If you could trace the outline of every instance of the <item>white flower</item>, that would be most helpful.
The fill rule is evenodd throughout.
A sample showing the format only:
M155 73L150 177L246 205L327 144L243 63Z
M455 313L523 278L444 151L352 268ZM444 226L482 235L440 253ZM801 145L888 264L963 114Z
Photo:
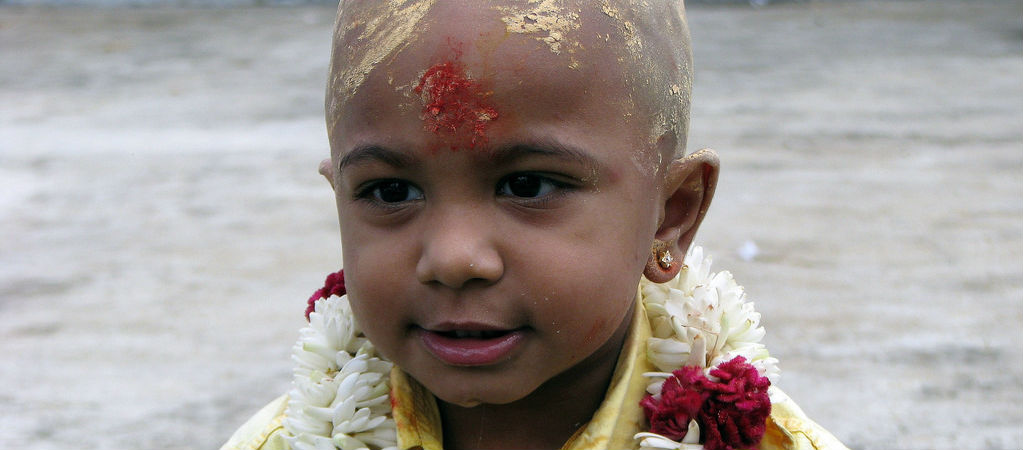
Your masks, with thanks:
M288 442L295 450L327 450L392 449L397 447L397 437L389 401L389 374L392 364L376 356L374 347L359 331L346 296L332 297L316 301L314 310L309 317L309 324L300 331L300 338L293 348L293 359L297 364L293 371L293 383L283 425L288 433Z
M771 357L761 342L765 330L760 326L760 314L754 310L754 304L746 301L744 291L727 271L710 273L711 258L705 258L701 247L693 246L684 259L684 265L677 277L667 283L659 284L643 282L642 288L643 300L650 318L653 334L647 345L648 358L661 371L667 373L684 366L704 367L707 377L715 366L742 355L763 375L774 381L778 374L777 360ZM661 374L661 378L669 375Z
M746 301L744 291L727 271L710 273L711 257L704 257L702 247L693 246L684 259L683 268L674 279L662 284L656 284L644 280L641 285L642 298L651 324L652 336L647 343L648 360L660 371L643 374L650 379L646 392L659 399L664 381L672 376L671 372L685 366L701 367L708 379L718 381L710 372L720 364L742 355L762 375L774 382L779 373L777 362L760 342L764 335L764 330L760 325L760 314L754 310L754 303ZM694 419L681 443L654 433L638 433L633 437L640 440L640 450L701 450L699 426Z
M686 435L681 442L674 441L664 436L649 432L637 433L633 439L642 439L640 443L640 450L703 450L703 446L699 444L700 432L699 426L695 420L691 420L689 424Z

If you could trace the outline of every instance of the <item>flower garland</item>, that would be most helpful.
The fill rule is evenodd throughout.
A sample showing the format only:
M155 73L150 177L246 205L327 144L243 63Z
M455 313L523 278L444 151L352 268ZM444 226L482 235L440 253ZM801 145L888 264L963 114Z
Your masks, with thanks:
M759 325L760 315L746 299L744 291L727 271L710 273L711 258L705 258L701 247L693 246L684 259L685 264L677 277L664 284L644 283L642 287L643 301L651 322L652 336L648 341L648 360L661 371L644 374L653 380L647 389L648 395L641 403L652 431L637 434L641 450L673 449L694 450L732 450L756 447L765 432L765 420L770 413L769 381L778 376L777 360L771 357L761 342L765 330Z
M641 404L652 430L635 435L641 450L731 450L755 447L763 435L765 419L770 412L769 381L778 375L777 362L760 342L765 330L759 326L760 317L729 272L710 273L711 258L704 258L702 248L694 245L685 257L683 268L674 280L661 284L642 282L642 299L651 323L652 335L647 344L648 359L661 372L645 373L652 381ZM370 341L361 333L347 300L343 271L328 276L324 286L310 297L306 314L308 321L293 349L293 382L283 424L290 447L296 450L328 450L397 449L397 434L389 400L389 373L393 364L379 357Z
M372 449L397 450L397 436L389 399L389 372L393 364L378 357L372 344L361 332L352 313L346 294L343 271L327 276L325 286L310 297L306 314L309 324L300 331L300 338L293 348L292 358L297 364L293 371L293 387L288 394L289 398L283 424L288 433L287 439L292 449L299 450L331 450L338 448L345 450Z

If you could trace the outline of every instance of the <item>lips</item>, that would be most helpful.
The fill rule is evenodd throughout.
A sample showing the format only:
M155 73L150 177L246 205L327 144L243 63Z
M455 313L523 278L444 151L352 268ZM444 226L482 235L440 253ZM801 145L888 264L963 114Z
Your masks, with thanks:
M526 331L522 329L513 329L509 330L495 329L481 329L472 326L463 328L445 328L440 330L418 329L418 336L426 349L435 357L445 364L456 366L485 366L497 364L508 358L524 342Z
M491 339L499 337L508 333L508 331L502 330L451 330L453 331L437 332L443 336L453 338Z

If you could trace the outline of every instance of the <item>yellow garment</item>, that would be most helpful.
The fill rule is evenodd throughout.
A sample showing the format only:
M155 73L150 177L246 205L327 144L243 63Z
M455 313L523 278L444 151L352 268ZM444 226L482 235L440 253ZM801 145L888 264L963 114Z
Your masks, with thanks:
M637 448L639 441L633 438L636 433L647 430L644 415L639 403L646 393L647 379L641 375L654 370L646 358L645 346L651 332L644 308L640 305L636 310L630 334L625 342L604 400L592 419L573 436L562 448L566 450L617 450ZM394 407L393 412L398 432L398 448L402 450L442 450L442 436L439 412L433 395L399 369L395 367L390 376ZM772 408L765 435L760 445L760 450L848 450L835 437L807 417L799 407L779 390L772 387ZM280 397L264 408L238 430L220 450L288 450L282 424L287 397Z

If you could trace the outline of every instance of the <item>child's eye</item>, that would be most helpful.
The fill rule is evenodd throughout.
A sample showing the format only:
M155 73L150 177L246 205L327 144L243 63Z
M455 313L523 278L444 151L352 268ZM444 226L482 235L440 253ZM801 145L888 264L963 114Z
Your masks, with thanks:
M423 198L423 192L418 188L406 181L394 179L388 179L371 183L357 193L357 197L362 198L371 198L379 202L386 203L398 203L416 200Z
M554 192L555 190L564 186L563 184L544 176L528 173L518 173L507 176L499 182L497 191L499 195L511 196L523 198L536 198L546 196Z

